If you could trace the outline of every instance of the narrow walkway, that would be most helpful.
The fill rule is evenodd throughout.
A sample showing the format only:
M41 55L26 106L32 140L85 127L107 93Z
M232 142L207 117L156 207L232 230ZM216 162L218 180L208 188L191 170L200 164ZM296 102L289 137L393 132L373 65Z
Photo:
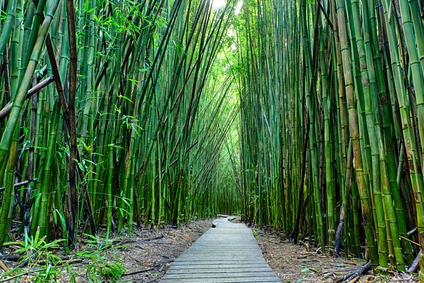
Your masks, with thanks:
M231 223L225 218L220 218L213 222L216 227L210 229L205 233L185 252L177 258L160 282L194 282L198 283L227 282L239 283L248 282L281 282L265 261L263 257L260 249L252 233L251 229L247 228L245 224L239 223Z

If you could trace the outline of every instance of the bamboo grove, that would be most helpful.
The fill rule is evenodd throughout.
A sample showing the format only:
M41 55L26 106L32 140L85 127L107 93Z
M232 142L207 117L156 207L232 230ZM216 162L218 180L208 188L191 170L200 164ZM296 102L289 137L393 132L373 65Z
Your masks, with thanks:
M159 226L167 223L178 224L199 217L211 217L218 213L240 213L246 222L284 232L296 242L307 239L327 252L368 258L375 267L405 270L418 253L419 234L424 232L423 180L424 106L424 63L423 0L259 0L229 1L223 6L214 8L214 1L198 0L89 0L85 1L59 0L6 0L0 6L0 202L0 245L9 238L13 229L26 236L38 232L51 238L64 238L71 247L78 232L131 232L134 226Z
M177 224L199 217L210 217L216 214L219 204L234 210L240 201L234 190L224 190L217 186L218 181L232 182L231 177L217 172L226 150L224 140L237 115L237 107L232 107L226 95L231 86L231 76L219 75L212 67L215 62L220 63L217 55L228 26L232 7L228 5L218 10L213 8L210 1L153 0L111 1L8 0L1 2L0 41L0 109L0 168L1 205L0 220L0 245L9 238L12 228L25 235L33 235L37 230L51 239L64 238L71 247L78 232L95 233L104 228L108 236L113 232L131 231L134 226L159 226L165 223ZM225 201L218 201L216 195L225 196Z
M375 267L403 269L410 265L420 248L411 242L419 242L419 234L424 231L423 205L424 85L424 62L423 1L371 0L263 1L245 1L235 30L238 49L235 69L240 98L241 182L244 210L248 222L271 226L276 230L283 230L296 242L301 238L308 238L312 243L338 255L343 245L346 254L361 256L361 245L366 244L366 256Z

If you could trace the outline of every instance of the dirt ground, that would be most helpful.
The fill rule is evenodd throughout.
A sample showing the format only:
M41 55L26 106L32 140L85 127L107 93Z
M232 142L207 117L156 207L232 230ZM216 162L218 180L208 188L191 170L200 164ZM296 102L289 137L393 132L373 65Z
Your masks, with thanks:
M73 254L62 257L60 264L55 265L56 273L54 279L46 280L36 278L37 270L46 269L44 264L35 264L31 267L27 266L7 276L0 274L0 282L27 282L76 282L80 283L91 282L159 282L175 259L183 252L200 236L211 227L212 220L194 221L179 228L171 226L166 226L160 229L138 229L131 235L122 235L114 237L112 241L105 242L101 237L81 237ZM275 233L258 229L253 229L253 233L257 240L266 260L282 282L338 282L342 278L363 266L365 261L357 259L335 258L323 254L320 249L308 248L307 244L295 245ZM370 270L360 277L346 282L418 282L417 277L404 273L391 272L387 275L375 275ZM0 268L3 263L8 270L15 267L20 263L6 260L0 260ZM12 251L14 247L8 247Z
M335 258L330 255L323 254L321 249L311 248L305 243L295 245L287 240L283 237L272 232L261 230L253 229L258 243L262 250L265 259L283 283L290 282L341 282L344 277L349 275L358 270L367 263L361 259L348 259L343 257ZM374 275L371 269L366 272L359 277L355 277L345 282L419 282L416 275L390 271L385 275Z

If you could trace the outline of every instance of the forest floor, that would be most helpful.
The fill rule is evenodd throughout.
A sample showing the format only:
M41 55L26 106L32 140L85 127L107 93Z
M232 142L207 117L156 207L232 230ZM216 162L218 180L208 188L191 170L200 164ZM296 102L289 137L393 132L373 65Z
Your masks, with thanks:
M5 252L0 263L0 267L4 270L13 270L8 274L0 274L0 282L76 282L80 283L91 282L159 282L175 259L183 252L199 237L211 227L212 220L197 220L178 228L173 226L166 226L160 229L137 229L130 236L125 234L106 240L100 237L80 237L76 247L76 251L70 256L60 256L60 250L54 251L55 246L48 248L39 247L30 253L34 255L26 264L21 264L22 268L18 268L19 262L5 260ZM306 244L294 245L278 234L266 230L252 228L253 232L266 260L282 282L339 282L341 278L352 273L364 265L365 261L358 259L335 258L330 255L323 254L320 249L309 248ZM376 275L369 272L347 282L418 282L417 277L406 273L390 272L386 275ZM16 251L18 247L11 245L4 252Z
M288 241L281 235L267 231L254 229L254 234L257 234L256 239L260 246L265 259L277 275L284 283L289 282L348 282L374 282L378 283L389 282L419 282L418 277L410 274L392 271L388 271L386 275L380 274L374 274L371 269L359 276L354 276L346 281L342 280L360 269L367 263L361 259L341 257L335 258L330 254L322 253L321 249L314 248L310 248L307 243L303 243L296 245Z

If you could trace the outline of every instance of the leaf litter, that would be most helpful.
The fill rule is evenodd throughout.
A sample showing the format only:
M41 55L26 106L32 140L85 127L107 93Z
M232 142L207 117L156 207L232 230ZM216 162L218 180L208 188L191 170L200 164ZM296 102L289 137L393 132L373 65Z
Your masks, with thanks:
M370 269L358 276L353 276L348 280L344 281L345 278L360 269L367 263L365 260L356 258L349 258L344 255L336 258L332 256L332 250L328 248L328 253L323 252L321 248L313 248L306 242L300 241L297 246L285 238L284 234L277 233L264 229L255 229L256 239L261 249L265 259L276 274L284 283L292 282L296 283L305 282L374 282L378 283L389 282L419 282L418 278L416 274L409 274L388 269L386 274L376 274Z

